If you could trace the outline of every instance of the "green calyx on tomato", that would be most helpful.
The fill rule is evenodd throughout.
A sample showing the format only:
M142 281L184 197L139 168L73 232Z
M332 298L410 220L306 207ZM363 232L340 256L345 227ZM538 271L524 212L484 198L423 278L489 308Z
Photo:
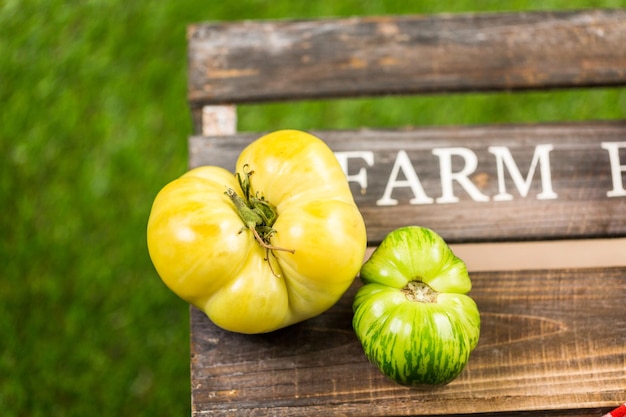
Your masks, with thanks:
M363 219L354 201L345 174L333 153L322 140L305 132L293 130L281 130L266 135L250 143L240 154L233 172L214 166L204 166L193 169L166 185L155 198L148 222L147 241L151 259L161 279L178 296L200 309L217 325L227 330L242 333L260 333L269 332L321 314L337 302L356 277L362 264L366 246L366 234Z
M272 227L277 218L277 211L275 206L268 201L261 195L251 195L250 188L251 190L250 178L253 173L246 164L243 166L244 174L243 176L238 172L236 176L244 197L239 196L235 190L229 188L225 193L232 201L239 216L243 220L244 226L241 231L247 228L251 231L257 241L266 250L266 259L270 268L276 277L280 276L273 271L269 256L275 250L295 253L295 249L289 249L277 247L271 244L271 236L277 232Z
M480 316L476 304L467 294L471 288L471 282L465 265L461 259L455 256L444 240L432 230L416 226L409 226L392 231L384 240L362 267L360 275L364 285L358 290L353 303L354 312L353 327L368 359L378 367L386 376L399 383L407 386L444 385L455 379L467 364L470 354L478 342L480 330Z

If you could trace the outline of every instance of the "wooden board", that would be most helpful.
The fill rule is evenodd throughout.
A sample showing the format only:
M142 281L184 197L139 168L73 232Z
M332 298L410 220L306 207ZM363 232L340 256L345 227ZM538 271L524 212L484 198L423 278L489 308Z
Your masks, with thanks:
M474 273L472 295L480 308L482 324L480 341L463 373L446 387L430 390L413 389L402 387L386 379L365 357L351 327L353 295L360 284L356 282L335 307L318 317L283 330L263 335L242 335L224 331L216 327L197 309L191 311L192 416L219 415L247 416L258 415L324 416L442 415L482 413L512 416L528 416L533 409L543 416L599 416L626 400L626 266L622 268Z
M188 28L189 82L188 97L192 107L198 108L204 104L219 103L232 104L274 100L444 92L540 89L570 86L625 85L626 79L626 10L595 10L591 11L559 11L421 16L395 16L308 20L254 21L195 24Z
M194 416L217 415L371 416L406 415L599 416L626 400L626 268L535 270L531 259L524 270L472 273L473 293L482 314L482 337L464 372L448 386L434 390L407 389L387 380L365 357L351 329L351 302L359 283L355 283L335 307L319 317L270 334L251 336L229 333L214 326L198 309L191 308L191 355L192 411ZM234 109L215 113L205 105L322 98L479 91L497 91L626 85L626 10L589 10L583 11L375 17L196 24L189 27L189 99L196 132L210 124L218 137L190 137L190 167L209 164L232 169L240 150L259 134L235 134ZM451 243L613 237L626 236L626 121L577 123L315 132L327 142L343 165L356 200L366 220L369 244L377 244L389 230L412 223L434 228ZM228 117L211 120L211 115L224 113Z
M626 236L626 230L626 148L626 121L610 122L557 124L421 128L402 130L374 130L313 132L326 141L344 164L355 199L365 219L370 243L375 245L391 230L409 224L418 224L433 228L450 242L587 238ZM239 134L223 137L191 137L190 142L190 166L217 165L233 170L241 149L261 134ZM413 181L404 181L414 175ZM518 175L517 184L512 178Z

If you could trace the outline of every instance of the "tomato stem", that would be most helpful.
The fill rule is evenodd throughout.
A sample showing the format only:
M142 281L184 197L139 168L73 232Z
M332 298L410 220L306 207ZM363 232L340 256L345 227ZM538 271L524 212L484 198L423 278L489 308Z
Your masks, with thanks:
M255 238L261 246L268 250L272 251L276 250L279 251L283 251L291 253L295 253L295 250L291 249L288 249L271 245L270 243L265 242L265 241L258 233L255 227L252 227L248 226L249 229L251 229L255 237Z
M402 290L402 291L408 300L417 302L430 303L435 303L437 299L438 292L433 289L428 285L421 281L410 281Z
M230 198L234 205L239 216L242 220L245 228L250 229L258 243L269 252L280 251L295 253L295 249L289 249L275 246L271 244L270 239L277 232L272 227L277 218L276 207L259 194L251 195L250 177L254 171L250 170L247 164L243 166L244 176L237 172L236 176L243 194L242 198L233 188L228 188L225 194ZM267 260L274 275L279 276L274 272L268 255Z

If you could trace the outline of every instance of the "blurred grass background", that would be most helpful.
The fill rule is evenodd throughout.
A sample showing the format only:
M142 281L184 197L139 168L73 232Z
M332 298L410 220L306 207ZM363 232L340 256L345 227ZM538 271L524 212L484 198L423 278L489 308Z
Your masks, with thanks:
M626 7L625 1L413 1L319 0L309 2L246 0L225 2L215 1L165 0L157 2L109 1L0 0L0 197L2 206L0 256L2 276L0 282L0 413L4 416L187 416L190 412L188 306L167 290L152 268L145 245L145 228L152 200L161 187L186 170L186 139L192 129L186 102L186 25L193 22L269 18L288 18L444 12ZM626 117L626 90L600 89L592 91L460 95L451 97L391 98L239 106L240 130L259 131L286 128L351 128L363 125L373 126L610 119Z

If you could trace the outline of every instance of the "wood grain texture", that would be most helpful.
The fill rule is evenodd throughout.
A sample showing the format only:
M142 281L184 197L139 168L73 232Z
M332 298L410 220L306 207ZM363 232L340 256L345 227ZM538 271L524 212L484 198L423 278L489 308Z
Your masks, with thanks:
M283 330L263 335L242 335L224 331L216 327L198 310L191 308L191 363L192 367L193 415L197 417L208 415L376 416L399 415L443 415L481 413L489 415L530 415L529 410L544 415L579 416L598 416L623 402L626 389L626 268L474 273L472 295L480 308L482 324L480 341L463 373L446 387L430 390L404 388L386 379L365 357L351 327L353 296L360 283L356 282L335 307L318 317Z
M392 16L337 19L258 21L195 24L188 28L189 83L188 98L193 107L214 103L235 103L296 99L449 92L539 89L565 87L625 85L626 79L626 10L574 11L442 15L428 16Z
M355 151L373 151L373 165L368 165L363 159L355 158L350 160L347 167L349 176L366 169L368 183L366 191L356 182L351 183L353 194L365 219L370 243L375 245L391 230L411 223L433 228L450 242L555 239L626 236L626 197L607 197L607 192L613 189L609 152L601 147L604 142L624 142L626 135L626 122L621 122L424 128L395 131L368 130L350 131L314 132L336 152ZM466 148L476 155L478 168L467 177L481 194L489 197L488 201L475 201L457 181L453 181L453 193L460 200L455 203L436 203L443 194L444 183L441 172L441 158L433 154L433 149ZM245 145L261 135L239 134L227 137L191 137L190 142L190 166L218 165L233 171L236 159ZM429 204L410 204L414 195L411 187L396 187L391 195L399 204L391 206L382 206L377 203L383 195L400 149L406 152L425 192L434 201ZM522 177L531 180L528 194L524 197L513 182L508 171L502 170L507 192L512 196L512 201L495 201L495 196L500 193L496 158L489 150L489 146L504 146L509 150ZM543 189L542 178L538 162L533 177L528 176L537 145L553 145L549 155L551 186L557 198L542 200L538 198ZM468 162L459 157L453 157L451 170L455 172L461 171ZM620 166L626 166L626 142L620 153ZM621 179L626 185L626 173L621 173Z
M360 284L357 280L335 307L314 319L268 334L251 336L226 332L216 327L198 310L191 307L191 375L193 416L222 415L364 416L445 415L598 417L626 400L626 267L538 270L531 260L522 271L472 272L472 294L482 314L481 339L464 372L448 386L432 390L408 389L391 382L367 361L351 327L353 295ZM261 134L232 134L236 123L203 115L203 106L267 101L404 94L517 90L626 85L626 9L576 11L373 17L334 19L230 22L193 24L188 29L189 57L188 96L196 133L208 121L214 137L193 136L189 141L189 166L216 165L232 170L242 148ZM599 122L316 132L343 159L355 199L366 220L369 244L376 244L393 228L416 223L437 230L449 243L626 237L626 197L619 191L626 182L626 121ZM496 152L508 152L519 178ZM395 179L391 174L404 156L408 161ZM386 190L391 179L398 185L388 196ZM425 195L417 199L415 177ZM411 186L399 185L413 175ZM511 201L497 201L507 192Z

